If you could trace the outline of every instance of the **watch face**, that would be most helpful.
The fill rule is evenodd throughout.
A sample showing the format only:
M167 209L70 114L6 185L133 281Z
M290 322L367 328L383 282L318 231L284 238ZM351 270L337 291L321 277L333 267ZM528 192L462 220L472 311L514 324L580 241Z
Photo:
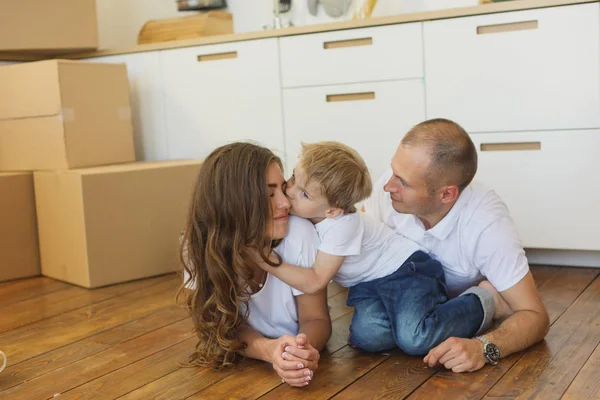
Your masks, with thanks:
M494 344L490 343L485 346L485 355L493 362L498 362L500 359L500 353L499 348Z

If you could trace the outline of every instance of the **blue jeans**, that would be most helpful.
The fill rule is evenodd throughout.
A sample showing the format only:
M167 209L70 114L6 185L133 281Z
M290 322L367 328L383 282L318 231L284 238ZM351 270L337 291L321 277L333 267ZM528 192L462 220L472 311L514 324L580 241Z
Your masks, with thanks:
M387 276L372 281L360 283L350 288L347 304L356 308L350 328L350 345L371 352L377 352L398 347L409 355L425 355L431 349L450 337L473 337L478 331L484 319L484 311L479 297L471 294L449 299L442 265L424 252L418 251L408 258L398 270Z

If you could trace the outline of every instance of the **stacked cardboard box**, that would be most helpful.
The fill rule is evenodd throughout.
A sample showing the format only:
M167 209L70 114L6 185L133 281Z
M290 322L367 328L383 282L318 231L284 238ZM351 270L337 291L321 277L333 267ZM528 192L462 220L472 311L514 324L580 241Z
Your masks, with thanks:
M200 166L200 161L177 161L150 163L135 162L133 136L129 107L127 73L125 65L53 60L0 67L0 147L0 171L30 171L0 175L0 219L4 211L13 218L0 231L0 281L37 274L40 267L43 275L91 288L171 272L178 266L177 250L178 234L183 228L195 179ZM3 246L11 247L11 252L2 251ZM35 186L35 203L30 200ZM37 244L39 236L39 262ZM36 216L38 237L35 231Z
M17 54L29 53L51 55L58 55L76 51L92 50L98 48L98 30L96 4L96 0L54 0L50 1L30 0L1 0L0 5L0 52L19 53Z

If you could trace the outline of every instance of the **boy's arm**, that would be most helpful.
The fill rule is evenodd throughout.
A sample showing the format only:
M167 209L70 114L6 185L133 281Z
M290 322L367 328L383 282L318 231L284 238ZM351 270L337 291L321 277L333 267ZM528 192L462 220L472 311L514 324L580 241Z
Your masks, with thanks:
M345 260L345 256L335 256L319 251L317 254L315 262L311 268L305 268L288 264L284 262L279 267L272 267L262 261L260 264L265 271L274 275L287 284L305 293L310 295L318 293L327 287L328 284L338 271Z

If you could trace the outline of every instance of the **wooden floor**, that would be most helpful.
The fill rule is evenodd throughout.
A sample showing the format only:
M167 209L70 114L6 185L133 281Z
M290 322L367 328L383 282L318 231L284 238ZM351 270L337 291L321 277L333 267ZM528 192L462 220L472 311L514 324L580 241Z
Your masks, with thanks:
M276 374L264 363L246 359L238 369L220 373L198 368L181 368L179 364L194 346L190 320L182 309L172 303L179 281L171 275L94 290L87 290L42 277L0 284L0 349L8 355L9 365L0 375L0 399L114 399L216 399L233 398L290 399L301 398L370 399L381 398L404 399L488 399L495 398L600 399L600 270L574 268L532 267L537 285L549 312L552 326L546 340L525 352L506 358L496 367L487 367L475 373L459 374L425 367L420 358L406 356L398 351L387 354L368 354L355 351L346 345L348 327L353 311L345 305L346 291L336 286L328 288L334 331L312 383L305 389L294 389L282 384Z

